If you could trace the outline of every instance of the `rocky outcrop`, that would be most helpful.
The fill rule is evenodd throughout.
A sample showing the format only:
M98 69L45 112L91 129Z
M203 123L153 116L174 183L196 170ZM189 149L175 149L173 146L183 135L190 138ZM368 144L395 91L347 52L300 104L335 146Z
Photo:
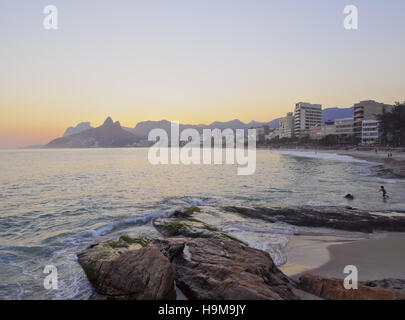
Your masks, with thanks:
M223 207L226 211L235 212L246 217L263 220L267 222L284 222L293 225L311 227L321 227L360 232L371 233L374 231L380 231L405 232L405 217L376 215L368 212L348 207L342 207L322 206L318 207L306 206L292 206L288 207L278 206L268 206L266 207Z
M150 300L173 299L176 297L174 285L174 280L175 274L171 264L167 258L157 249L150 245L152 239L144 238L139 238L121 237L119 241L110 241L91 246L90 248L78 255L78 261L84 270L89 280L99 294L110 299L141 300Z
M161 218L155 219L153 223L156 229L165 236L168 237L180 236L192 238L207 238L221 240L232 240L240 243L241 244L245 244L244 242L224 232L213 226L195 218L192 216L194 212L198 212L201 210L197 207L193 207L180 211L176 211L170 218Z
M298 287L302 290L327 300L405 300L405 294L391 289L374 286L370 286L370 283L358 282L358 289L354 290L353 289L349 290L345 289L343 285L343 279L327 278L315 275L307 274L301 277L300 276Z
M296 284L282 273L275 265L268 253L263 251L243 246L234 241L220 241L212 239L191 239L178 238L174 239L165 239L157 240L156 244L162 252L172 252L166 255L171 261L176 274L176 283L187 298L201 300L260 300L264 299L273 300L295 300L299 298L293 293Z
M378 280L365 282L365 285L371 287L378 287L388 289L399 292L400 293L405 294L405 280L403 279L385 279L381 280Z
M145 237L133 238L124 235L117 241L108 241L93 245L78 255L78 260L96 291L95 299L176 299L176 291L193 300L287 300L310 299L317 298L335 300L390 300L405 299L405 280L390 279L378 281L360 282L358 290L346 290L343 286L343 280L326 278L313 275L305 275L300 278L298 284L282 273L276 266L267 252L251 248L238 239L232 237L221 230L196 218L204 219L204 213L198 214L201 210L197 206L176 212L170 217L156 219L153 223L157 230L168 238L153 239ZM369 232L375 230L393 230L389 228L403 228L403 218L379 216L351 208L327 207L262 207L250 208L228 207L224 209L247 217L261 219L270 222L286 222L291 224L316 227L327 227L346 230Z
M80 254L78 260L97 292L112 299L175 299L175 293L174 286L175 280L178 287L188 299L217 299L221 300L250 299L291 300L299 298L293 293L296 284L287 277L276 267L268 253L256 249L248 248L232 240L220 241L215 239L191 238L179 238L157 239L140 238L134 239L125 236L118 241L109 241L94 245Z

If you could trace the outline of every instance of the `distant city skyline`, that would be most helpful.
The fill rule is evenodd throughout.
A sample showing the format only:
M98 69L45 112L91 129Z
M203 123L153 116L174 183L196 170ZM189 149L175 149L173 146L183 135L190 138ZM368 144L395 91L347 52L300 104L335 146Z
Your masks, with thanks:
M287 115L299 101L322 104L323 109L333 107L348 108L363 100L373 100L389 104L405 100L405 60L405 45L403 41L405 26L405 1L392 1L388 4L377 0L330 1L314 0L307 1L295 0L278 1L258 0L187 1L183 0L131 1L51 1L59 9L59 30L44 30L42 24L44 16L43 9L50 1L20 1L3 0L0 5L0 38L2 45L0 52L0 149L35 144L43 144L63 134L66 128L88 120L95 126L101 125L107 116L120 121L123 126L132 127L140 121L165 119L195 124L238 119L246 123L253 120L266 122ZM359 12L359 30L348 31L343 28L343 8L349 4L357 5Z

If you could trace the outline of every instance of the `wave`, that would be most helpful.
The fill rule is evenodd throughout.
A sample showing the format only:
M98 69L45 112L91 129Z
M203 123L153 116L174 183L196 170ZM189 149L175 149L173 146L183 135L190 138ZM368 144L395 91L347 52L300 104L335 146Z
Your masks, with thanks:
M328 153L303 151L279 151L280 154L285 155L289 155L299 157L310 158L326 160L344 162L360 163L364 163L364 164L368 163L372 163L366 160L357 159L351 156L341 155L336 154L332 153Z
M190 203L191 206L204 206L207 204L204 201L204 200L196 198L192 198L189 203Z
M105 236L112 232L129 226L133 226L146 224L157 218L164 218L168 217L173 213L152 213L144 215L128 218L123 220L106 225L98 229L92 229L83 231L76 235L72 237L65 239L64 243L70 243L76 245L80 243L84 240L90 238L96 238L100 237Z
M392 179L382 178L378 178L379 181L383 184L393 184L404 183L405 181L404 179Z

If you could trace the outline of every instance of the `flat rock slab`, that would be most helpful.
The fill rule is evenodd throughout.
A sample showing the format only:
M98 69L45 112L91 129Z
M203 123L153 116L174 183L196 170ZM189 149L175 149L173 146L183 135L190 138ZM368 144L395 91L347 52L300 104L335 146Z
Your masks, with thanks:
M384 216L380 214L373 214L370 212L347 207L321 206L317 207L309 206L293 206L285 207L281 206L251 207L234 207L223 207L224 210L237 213L245 217L262 220L273 223L278 222L282 222L297 226L330 228L342 230L369 233L377 231L405 232L405 217L393 216Z
M183 212L175 212L174 216L167 218L159 218L154 220L153 223L154 227L163 235L167 237L171 237L180 236L190 238L207 238L221 240L232 240L242 244L246 245L244 242L226 233L211 225L190 216L185 216Z

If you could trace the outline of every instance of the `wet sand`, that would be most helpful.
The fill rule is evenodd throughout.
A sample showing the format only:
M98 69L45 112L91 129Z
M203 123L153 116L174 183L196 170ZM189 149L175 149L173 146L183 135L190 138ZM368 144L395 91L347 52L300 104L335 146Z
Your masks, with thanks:
M401 176L405 176L405 152L393 152L393 157L388 160L386 151L379 151L376 153L373 151L339 150L332 150L328 151L319 151L324 152L335 153L341 155L346 155L351 156L355 158L372 162L377 162L383 164L384 168L390 170L395 174Z
M287 264L279 268L287 275L297 279L302 273L310 273L327 277L343 278L346 276L343 272L346 265L354 265L358 268L360 281L385 279L390 278L405 279L405 233L387 233L372 239L357 240L323 236L319 237L315 236L293 236L286 248Z
M389 159L387 157L388 154L387 151L378 151L376 154L374 150L366 151L360 151L352 149L350 150L330 149L317 149L316 153L330 153L334 154L350 156L358 159L381 164L386 169L391 170L395 174L402 177L405 177L405 152L393 151L393 157ZM294 149L290 148L282 148L278 150L286 150L307 152L314 151L315 153L315 149L311 148L307 149L299 148Z

